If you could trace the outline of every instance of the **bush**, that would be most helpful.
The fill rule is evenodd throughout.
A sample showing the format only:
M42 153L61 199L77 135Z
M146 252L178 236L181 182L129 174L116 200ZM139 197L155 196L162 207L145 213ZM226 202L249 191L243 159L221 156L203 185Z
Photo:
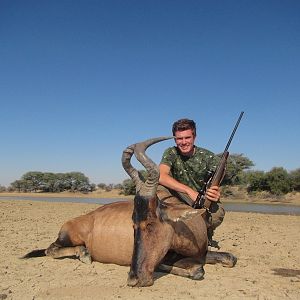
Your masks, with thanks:
M290 178L291 190L296 191L300 191L300 168L290 172L289 176Z
M285 194L291 191L291 187L290 180L288 173L284 168L280 167L281 168L274 168L270 171L266 173L266 181L268 188L269 192L275 195L280 195Z
M265 173L262 171L250 171L246 173L245 179L247 183L247 191L250 193L259 191L263 191L268 189Z

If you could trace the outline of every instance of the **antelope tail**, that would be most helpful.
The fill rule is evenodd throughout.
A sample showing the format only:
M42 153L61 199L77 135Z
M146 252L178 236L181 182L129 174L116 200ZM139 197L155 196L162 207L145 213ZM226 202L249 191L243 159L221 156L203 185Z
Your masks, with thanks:
M38 250L34 250L28 253L22 257L20 258L23 259L27 259L37 257L41 257L46 256L46 252L45 254L46 249L36 249Z

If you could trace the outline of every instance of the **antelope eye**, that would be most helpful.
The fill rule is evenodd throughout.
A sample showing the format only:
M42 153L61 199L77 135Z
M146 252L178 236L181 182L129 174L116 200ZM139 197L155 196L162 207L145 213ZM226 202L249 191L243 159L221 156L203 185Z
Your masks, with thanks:
M154 229L154 227L152 223L148 223L146 227L147 232L152 232Z

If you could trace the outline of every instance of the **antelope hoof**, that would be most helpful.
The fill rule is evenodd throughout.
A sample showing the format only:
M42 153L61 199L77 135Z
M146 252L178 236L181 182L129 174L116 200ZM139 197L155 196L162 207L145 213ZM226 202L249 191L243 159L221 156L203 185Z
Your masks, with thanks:
M154 282L153 278L145 278L147 277L142 278L138 278L134 276L130 276L130 273L127 280L127 285L133 287L143 287L152 286Z
M90 254L86 248L82 246L80 249L79 260L84 263L86 264L90 264L92 263L92 259Z
M79 257L80 261L86 264L90 264L92 263L92 259L89 253L86 253L88 254Z
M228 256L226 258L226 263L222 265L225 267L229 267L230 268L234 267L237 262L237 256L236 258L233 254L229 253L228 252Z
M190 277L191 279L196 280L202 280L204 277L205 272L203 266L199 267L190 275Z

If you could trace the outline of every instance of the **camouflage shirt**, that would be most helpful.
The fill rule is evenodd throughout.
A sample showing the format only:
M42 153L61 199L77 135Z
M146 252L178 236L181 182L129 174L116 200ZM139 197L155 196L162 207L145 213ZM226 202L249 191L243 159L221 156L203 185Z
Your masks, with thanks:
M169 148L164 151L161 161L161 164L169 165L170 169L170 174L173 178L182 183L190 187L195 190L202 190L208 171L215 171L217 165L220 159L212 152L206 149L195 146L195 152L191 157L180 155L178 148L174 146Z

